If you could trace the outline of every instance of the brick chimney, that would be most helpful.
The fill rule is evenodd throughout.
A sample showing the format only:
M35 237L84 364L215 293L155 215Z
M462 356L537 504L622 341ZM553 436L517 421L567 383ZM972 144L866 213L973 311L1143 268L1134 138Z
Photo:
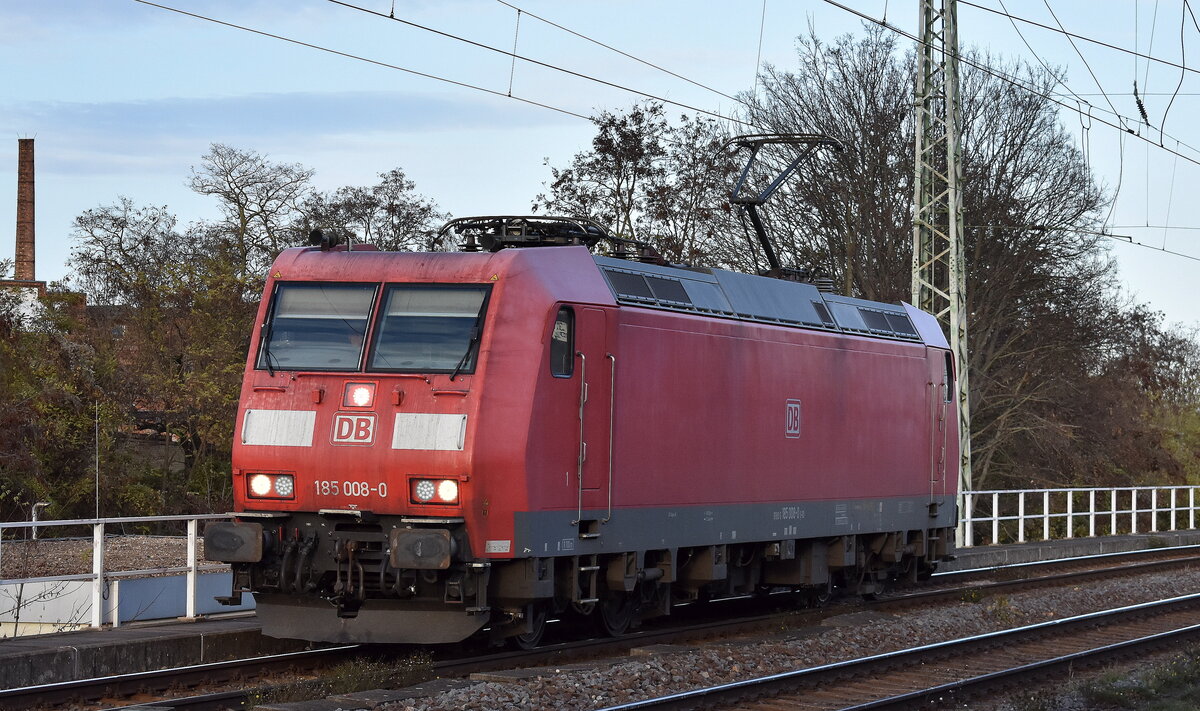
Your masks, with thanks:
M34 139L19 139L17 210L16 225L16 257L14 278L18 281L35 281L35 243L34 220L35 215L34 178Z

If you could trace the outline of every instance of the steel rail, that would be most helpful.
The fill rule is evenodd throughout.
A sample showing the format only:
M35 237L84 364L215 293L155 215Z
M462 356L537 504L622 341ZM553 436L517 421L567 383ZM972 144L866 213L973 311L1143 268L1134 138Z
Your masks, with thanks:
M344 656L359 649L360 644L325 648L156 670L0 690L0 709L24 709L40 706L63 704L82 699L92 700L105 697L122 697L144 691L149 688L159 690L178 684L210 682L215 678L232 678L251 668L255 674L315 664L334 655Z
M1009 580L991 581L981 585L963 585L951 588L928 590L906 593L870 601L869 606L873 608L906 607L915 604L957 599L963 595L975 592L991 594L1001 591L1011 592L1063 583L1153 572L1196 564L1200 565L1200 555L1184 557L1124 564L1117 566L1064 572L1034 577Z
M1200 551L1200 544L1189 544L1187 545L1119 551L1062 558L1055 558L966 569L936 572L932 575L932 579L952 578L969 575L1007 570L1093 561L1108 561L1126 558L1131 559L1155 555Z
M597 711L633 711L643 709L689 710L699 708L715 708L800 691L850 678L860 678L892 668L909 668L952 656L961 658L974 651L1102 625L1122 624L1139 617L1168 614L1200 606L1200 593L1086 614L995 632L746 680L686 691L659 697L606 707ZM1032 670L1051 664L1067 664L1097 653L1109 653L1115 648L1129 649L1130 645L1156 643L1186 635L1200 636L1200 625L1193 624L1163 633L1146 636L1026 665ZM887 698L887 702L911 709L911 693L922 699L944 687L965 688L970 679L953 682ZM1017 668L971 678L980 682L993 681L1016 672ZM888 707L872 705L885 701L880 699L842 708L844 711Z
M1174 642L1181 639L1200 635L1200 623L1132 639L1034 662L1003 670L943 684L843 708L838 711L860 711L884 709L911 709L913 704L928 701L934 698L959 695L976 691L1006 686L1021 678L1073 669L1082 662L1088 664L1142 649Z

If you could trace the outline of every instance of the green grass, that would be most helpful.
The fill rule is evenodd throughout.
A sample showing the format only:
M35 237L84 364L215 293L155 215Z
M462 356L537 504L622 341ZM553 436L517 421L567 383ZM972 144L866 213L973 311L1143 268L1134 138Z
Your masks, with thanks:
M1191 649L1147 670L1134 672L1130 675L1109 673L1081 687L1082 697L1099 708L1114 709L1133 709L1139 711L1193 711L1200 707L1200 649Z
M1015 711L1149 711L1195 711L1200 708L1200 648L1193 648L1173 657L1142 667L1110 670L1099 675L1065 684L1057 688L1043 689L1011 698L1006 708Z

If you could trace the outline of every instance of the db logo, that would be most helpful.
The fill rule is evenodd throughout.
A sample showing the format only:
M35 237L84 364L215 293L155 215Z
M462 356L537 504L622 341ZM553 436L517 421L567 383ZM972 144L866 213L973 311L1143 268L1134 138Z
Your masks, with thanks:
M333 421L332 442L336 444L345 444L368 445L374 443L376 419L375 414L353 413L337 413Z
M786 419L785 436L788 438L799 438L801 430L801 400L786 400Z

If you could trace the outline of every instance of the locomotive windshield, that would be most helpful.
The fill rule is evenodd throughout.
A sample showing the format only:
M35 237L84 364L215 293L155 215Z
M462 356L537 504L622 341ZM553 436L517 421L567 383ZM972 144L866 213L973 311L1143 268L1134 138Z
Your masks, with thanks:
M484 286L432 285L394 285L388 287L369 365L370 370L473 373L488 287Z
M367 326L376 290L376 285L314 284L300 284L291 283L277 285L272 316L264 338L257 365L259 369L310 370L358 370Z

